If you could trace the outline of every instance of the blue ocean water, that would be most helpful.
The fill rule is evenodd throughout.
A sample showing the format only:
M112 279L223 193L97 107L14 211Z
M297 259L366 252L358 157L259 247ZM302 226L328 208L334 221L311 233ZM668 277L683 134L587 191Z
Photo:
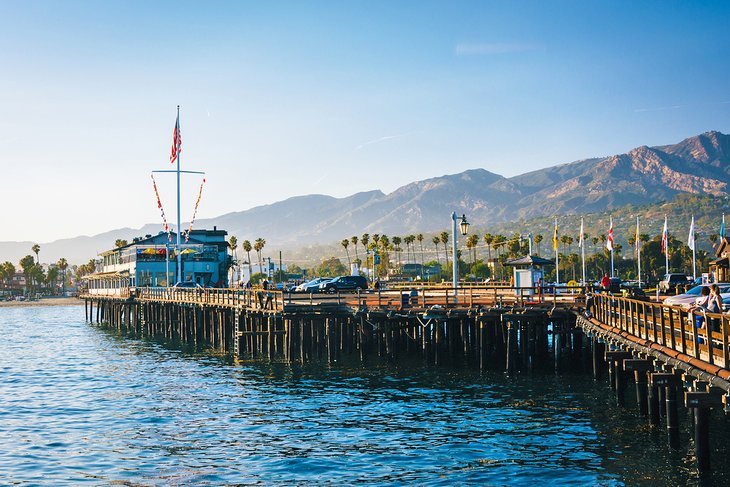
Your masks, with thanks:
M354 485L533 485L539 481L552 485L643 485L730 484L727 419L719 413L712 417L713 476L701 480L694 469L688 424L683 418L682 449L674 452L667 447L663 430L651 431L633 409L616 407L609 387L580 374L519 376L420 366L309 365L304 367L262 362L234 363L229 359L184 351L149 341L117 336L115 332L85 323L81 307L50 307L0 309L0 485Z

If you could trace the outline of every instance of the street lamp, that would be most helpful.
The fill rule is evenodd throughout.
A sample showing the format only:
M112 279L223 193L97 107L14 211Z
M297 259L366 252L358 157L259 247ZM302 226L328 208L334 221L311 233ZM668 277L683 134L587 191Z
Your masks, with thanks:
M452 232L453 230L453 238L452 253L453 257L452 261L454 297L454 304L457 304L458 300L458 268L457 245L457 222L459 219L454 211L451 216L453 225ZM465 215L463 214L458 225L460 231L463 237L468 233L469 224L466 219Z

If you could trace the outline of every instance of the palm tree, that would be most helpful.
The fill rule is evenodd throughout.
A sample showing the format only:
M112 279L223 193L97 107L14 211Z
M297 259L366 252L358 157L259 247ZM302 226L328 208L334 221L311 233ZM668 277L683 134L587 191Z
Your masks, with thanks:
M15 266L11 262L7 261L0 265L0 269L2 272L2 280L6 287L7 287L14 277L16 272Z
M58 270L59 269L62 273L62 292L64 296L65 294L66 272L66 270L68 267L68 263L66 259L66 258L61 257L57 263Z
M440 266L439 248L440 240L439 236L435 236L432 239L432 243L435 245L436 251L437 262Z
M357 236L352 236L351 239L351 241L355 249L356 255L356 262L358 265L359 267L360 263L360 260L358 254L358 250L357 245L359 240Z
M20 265L23 271L24 276L26 284L26 292L30 295L32 282L32 272L35 265L35 261L31 255L27 255L19 261Z
M48 287L53 290L54 296L56 292L56 282L58 278L59 270L57 267L51 267L46 275L45 282Z
M370 236L368 233L364 233L361 237L360 240L363 246L366 250L368 249L368 245L370 240Z
M343 239L341 242L341 244L344 248L346 251L348 261L348 265L351 269L351 263L348 249L349 241L348 239Z
M36 255L36 264L40 263L39 262L39 256L40 246L39 244L35 244L32 246L32 250Z
M568 236L564 234L560 236L560 241L563 245L563 254L566 255L567 255L566 250L565 248L567 243L568 237Z
M120 248L125 246L128 244L127 240L123 239L116 239L115 242L115 248Z
M636 258L636 253L637 245L636 238L633 234L632 236L628 237L627 242L630 246L633 246L635 255Z
M444 231L440 233L440 241L444 246L446 258L446 265L448 268L449 262L449 258L447 244L449 240L449 233L445 231Z
M592 244L593 243L594 248L594 252L595 254L597 244L599 240L599 237L592 237L591 240Z
M407 256L406 260L410 262L411 260L411 256L410 258L409 252L411 252L411 246L415 241L415 235L413 235L409 234L403 238L404 243L406 244L407 250ZM415 254L415 252L412 253Z
M534 237L534 241L537 247L537 255L540 256L540 244L543 240L544 239L542 234L536 234Z
M254 243L253 249L256 251L258 256L259 271L260 273L263 267L262 264L261 252L264 247L266 243L266 241L262 238L257 238Z
M249 278L250 280L251 272L251 265L250 252L253 248L249 240L244 240L242 244L242 248L247 254L249 273Z
M567 241L568 249L568 254L570 255L572 252L571 248L573 241L574 243L574 238L571 236L567 236L566 243Z
M390 245L390 240L388 236L384 234L380 235L376 234L373 237L376 242L376 246L379 246L381 250L381 268L386 276L389 268L389 257L388 252ZM377 236L377 239L374 238Z
M416 239L419 243L421 252L421 274L423 273L424 257L423 243L424 235L420 233L416 235Z
M237 259L237 248L238 244L237 237L233 235L229 238L228 243L230 249L231 249L233 257Z
M486 233L483 238L484 242L487 247L488 257L488 261L492 260L491 259L491 252L492 244L494 241L494 236L490 233Z
M714 233L709 236L709 239L712 244L712 248L714 249L717 245L717 243L719 239L719 235Z
M466 246L469 251L470 255L472 258L471 266L473 267L476 259L476 247L479 240L479 236L475 234L466 237Z
M392 239L392 244L393 242L394 250L396 255L397 267L399 273L400 271L400 253L401 249L400 245L402 242L402 238L398 236L394 236Z

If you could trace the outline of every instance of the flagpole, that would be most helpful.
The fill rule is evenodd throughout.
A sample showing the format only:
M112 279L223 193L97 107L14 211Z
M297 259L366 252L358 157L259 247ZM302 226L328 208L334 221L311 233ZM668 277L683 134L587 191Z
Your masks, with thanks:
M176 170L177 184L177 240L176 244L177 252L177 282L182 282L182 260L180 247L181 233L181 215L180 192L180 142L181 138L178 136L177 140L175 141L177 146L177 166ZM179 119L180 107L178 104L177 109L177 116L178 132L179 130Z
M666 274L669 274L670 270L669 271L668 253L669 249L668 234L667 217L665 215L664 232L664 237L666 242L665 245L665 264Z
M612 237L610 253L611 251L611 278L614 278L614 252L613 248L614 248L613 238ZM612 231L613 230L612 225L612 217L610 217L610 229L612 235Z
M696 280L696 257L695 252L696 244L694 236L694 217L692 214L692 219L690 231L691 235L692 249L693 255L692 253L693 271L693 280Z
M581 219L581 232L580 237L581 247L582 269L582 283L585 287L586 283L586 279L585 256L585 251L584 228L584 222L582 217Z
M555 225L554 242L556 261L556 286L558 286L560 282L559 277L559 260L558 247L560 247L556 244L557 240L557 218L555 218Z
M636 242L637 257L638 271L638 284L641 288L641 248L639 236L640 236L639 223L639 218L637 215L637 219Z

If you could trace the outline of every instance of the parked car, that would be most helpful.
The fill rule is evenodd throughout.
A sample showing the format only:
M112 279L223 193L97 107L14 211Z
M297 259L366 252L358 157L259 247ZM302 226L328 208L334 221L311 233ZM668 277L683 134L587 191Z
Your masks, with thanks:
M705 285L698 285L691 288L685 293L669 297L664 300L663 303L668 305L681 306L687 308L693 305L700 296L701 290ZM722 283L718 284L723 301L723 303L726 297L730 297L730 284Z
M307 293L318 292L320 291L320 284L328 282L332 280L332 278L326 277L322 277L320 278L316 278L307 282L303 283L298 286L294 287L294 292L303 292Z
M662 281L660 281L658 286L660 290L665 293L676 289L677 285L687 285L690 281L686 275L682 273L670 273L665 275Z
M365 290L369 287L366 278L362 276L341 276L333 279L333 280L320 284L319 288L321 292L333 293L343 291L353 291L358 289Z

